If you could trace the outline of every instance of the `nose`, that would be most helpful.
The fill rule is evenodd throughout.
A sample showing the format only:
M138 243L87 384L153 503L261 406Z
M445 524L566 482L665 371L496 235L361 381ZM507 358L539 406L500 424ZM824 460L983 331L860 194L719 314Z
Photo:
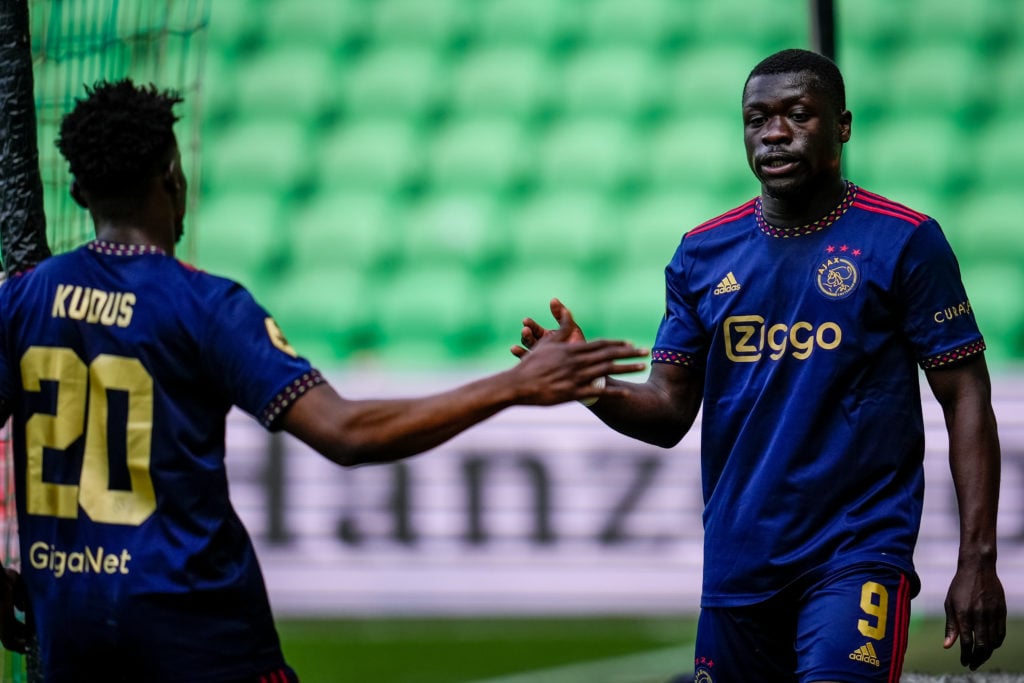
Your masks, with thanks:
M778 116L771 116L763 126L761 131L762 137L762 142L767 145L775 145L784 143L790 141L791 137L791 133L784 117Z

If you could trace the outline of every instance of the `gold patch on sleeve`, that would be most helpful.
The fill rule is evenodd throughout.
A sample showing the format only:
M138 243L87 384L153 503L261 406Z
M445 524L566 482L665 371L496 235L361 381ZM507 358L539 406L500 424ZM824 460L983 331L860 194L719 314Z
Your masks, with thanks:
M268 335L273 345L280 350L293 357L297 357L298 355L294 348L288 342L284 334L272 317L266 317L265 324Z

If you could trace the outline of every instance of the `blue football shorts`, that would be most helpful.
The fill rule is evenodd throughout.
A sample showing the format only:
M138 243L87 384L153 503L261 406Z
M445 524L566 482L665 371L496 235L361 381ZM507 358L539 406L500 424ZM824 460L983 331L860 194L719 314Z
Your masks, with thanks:
M793 585L764 602L748 606L703 608L699 618L695 650L695 683L812 683L816 681L837 681L847 683L898 683L907 646L910 610L911 582L903 572L893 567L877 564L857 564L812 582Z

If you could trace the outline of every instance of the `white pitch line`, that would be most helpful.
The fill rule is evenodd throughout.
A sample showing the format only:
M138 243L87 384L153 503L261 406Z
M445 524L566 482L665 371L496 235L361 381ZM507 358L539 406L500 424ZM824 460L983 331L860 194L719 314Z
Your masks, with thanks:
M631 655L587 662L476 681L471 683L666 683L670 677L691 669L694 653L693 644L686 646L680 646L655 650Z

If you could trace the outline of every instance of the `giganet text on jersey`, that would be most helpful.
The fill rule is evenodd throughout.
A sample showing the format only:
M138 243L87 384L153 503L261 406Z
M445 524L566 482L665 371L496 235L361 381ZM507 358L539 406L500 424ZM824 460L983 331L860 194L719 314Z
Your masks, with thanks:
M80 285L60 284L56 288L51 315L55 318L66 318L110 326L127 327L131 321L137 296L132 292L110 292Z
M128 564L132 557L126 548L116 554L107 552L102 546L94 549L88 546L81 551L64 551L42 541L37 541L31 545L29 552L29 562L34 569L51 571L55 578L61 578L66 572L74 574L100 573L109 574L129 574Z

